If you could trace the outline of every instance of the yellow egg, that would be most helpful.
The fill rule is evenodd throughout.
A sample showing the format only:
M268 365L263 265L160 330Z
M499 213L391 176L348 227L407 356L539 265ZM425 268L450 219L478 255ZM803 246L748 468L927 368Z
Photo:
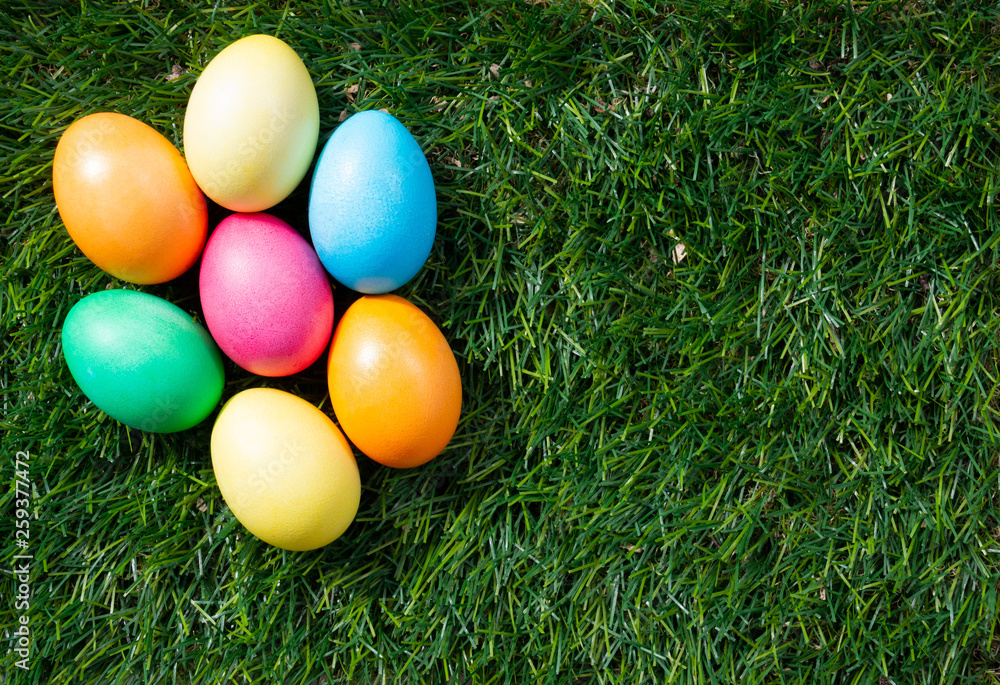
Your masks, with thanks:
M208 64L192 90L185 115L183 136L185 156L192 175L206 195L222 206L238 212L257 212L270 208L288 196L305 176L316 150L319 130L319 113L316 92L307 69L296 53L280 39L265 35L254 35L239 40L226 47Z
M278 389L256 388L240 392L229 400L219 413L211 437L211 456L216 478L224 499L238 520L252 533L266 543L288 550L303 551L319 548L338 538L348 527L356 515L360 499L360 479L357 465L349 444L330 418L306 400Z

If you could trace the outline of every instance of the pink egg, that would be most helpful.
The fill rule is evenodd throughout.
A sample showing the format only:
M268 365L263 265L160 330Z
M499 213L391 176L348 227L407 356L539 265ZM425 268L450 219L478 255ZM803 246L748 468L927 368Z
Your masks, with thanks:
M266 213L233 214L221 222L209 238L204 251L200 274L200 294L207 326L222 351L242 368L263 376L286 376L303 370L319 358L331 339L334 307L331 288L324 268L310 244L288 224Z

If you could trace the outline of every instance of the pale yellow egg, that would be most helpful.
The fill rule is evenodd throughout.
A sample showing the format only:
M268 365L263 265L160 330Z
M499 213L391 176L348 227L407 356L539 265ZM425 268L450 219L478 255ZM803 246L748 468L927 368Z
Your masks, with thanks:
M349 527L357 512L360 500L360 479L357 464L348 442L329 417L304 399L277 389L255 388L240 392L227 402L218 415L211 437L211 456L216 479L224 499L237 519L252 533L266 543L288 550L301 551L316 549L334 541Z
M256 212L270 208L288 196L305 176L316 150L319 131L319 113L316 92L307 68L294 50L281 40L268 35L253 35L241 39L224 48L207 66L192 90L185 115L183 137L185 156L192 175L206 195L222 206L238 212Z

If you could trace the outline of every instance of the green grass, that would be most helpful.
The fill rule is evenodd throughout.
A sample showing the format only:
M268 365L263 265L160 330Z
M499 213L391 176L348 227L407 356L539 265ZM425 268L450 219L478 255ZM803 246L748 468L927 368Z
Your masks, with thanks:
M1000 12L986 2L746 2L330 3L309 0L278 10L225 3L5 3L0 10L0 209L3 215L1 531L4 541L0 671L13 683L992 683L1000 676L1000 527L997 386L1000 226ZM60 353L59 331L68 308L85 294L120 284L90 264L69 239L53 204L50 163L58 137L78 116L113 109L148 122L179 146L185 102L199 73L220 48L255 31L274 34L291 44L311 70L321 105L321 143L345 113L384 107L407 124L426 152L437 184L440 218L434 250L423 271L400 291L438 321L458 357L464 385L463 419L447 452L423 468L392 472L359 455L364 490L358 518L342 539L315 553L284 553L249 536L221 500L207 452L212 421L167 437L126 429L91 406L71 378ZM14 453L29 450L34 500L30 671L15 670L8 636L20 614L13 606ZM289 379L259 379L229 364L225 397L260 384L291 390L330 412L322 362ZM167 285L145 288L198 315L197 278L191 273ZM272 212L305 231L306 183ZM338 311L351 300L341 286Z

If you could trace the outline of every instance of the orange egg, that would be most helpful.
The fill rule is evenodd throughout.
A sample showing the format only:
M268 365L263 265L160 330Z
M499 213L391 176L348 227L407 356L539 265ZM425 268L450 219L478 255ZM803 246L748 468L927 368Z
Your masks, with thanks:
M459 370L450 346L437 326L418 308L399 296L386 294L362 297L348 308L334 332L328 363L329 386L332 405L338 421L350 440L365 454L383 465L400 468L414 467L428 462L445 448L456 430L460 414L462 394Z
M78 119L63 133L56 148L53 165L53 188L58 211L71 237L84 254L103 270L120 279L139 284L161 283L176 278L192 266L202 251L207 236L207 211L204 196L191 175L184 159L170 141L145 123L118 113L97 113Z

